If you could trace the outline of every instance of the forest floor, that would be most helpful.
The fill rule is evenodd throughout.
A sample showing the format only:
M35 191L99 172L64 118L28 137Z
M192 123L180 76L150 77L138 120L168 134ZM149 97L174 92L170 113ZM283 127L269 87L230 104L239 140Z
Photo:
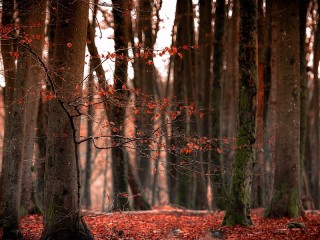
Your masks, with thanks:
M195 239L199 240L216 239L253 239L265 240L273 239L290 240L295 239L304 240L313 240L320 239L320 211L307 212L306 217L297 219L289 219L285 218L277 219L263 219L263 209L254 209L252 212L253 226L247 227L236 226L234 227L221 227L221 223L223 218L223 212L194 211L177 209L169 207L162 207L151 211L141 212L101 213L89 211L84 211L85 219L96 239L129 239L163 239L167 240L180 239ZM21 219L21 228L26 240L35 240L40 238L42 227L42 217L38 215L29 215ZM290 228L289 223L303 223L304 228ZM0 227L0 238L1 240L2 231Z

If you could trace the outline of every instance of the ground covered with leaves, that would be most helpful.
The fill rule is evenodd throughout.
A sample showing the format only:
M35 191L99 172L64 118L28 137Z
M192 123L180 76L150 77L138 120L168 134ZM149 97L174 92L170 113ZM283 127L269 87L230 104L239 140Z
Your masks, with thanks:
M255 239L282 239L280 240L292 239L307 240L320 239L320 215L319 211L307 212L306 217L298 219L289 219L285 218L279 219L263 219L263 209L257 209L252 211L252 217L254 222L254 226L246 227L237 226L233 227L221 227L221 223L223 218L223 212L192 211L177 209L167 207L145 212L129 212L111 213L107 214L88 211L84 211L84 217L96 239L166 239L197 239L201 240L210 239ZM21 219L21 228L26 240L32 240L39 239L42 231L42 217L38 215L29 215ZM0 228L0 240L3 231Z

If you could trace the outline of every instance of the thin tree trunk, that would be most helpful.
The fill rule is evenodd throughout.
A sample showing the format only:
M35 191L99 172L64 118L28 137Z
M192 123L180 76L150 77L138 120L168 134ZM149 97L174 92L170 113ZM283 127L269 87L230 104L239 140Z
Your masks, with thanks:
M319 102L320 99L319 94L319 79L318 74L319 74L318 70L320 57L320 21L318 20L314 38L314 64L313 69L314 81L314 85L312 98L310 106L311 112L309 119L310 123L309 125L310 129L308 129L310 138L309 144L311 144L311 151L310 158L311 174L311 187L312 197L314 201L316 209L318 209L320 205L320 200L319 193L320 195L319 186L320 175L319 170L320 165L319 162L319 155L320 151L319 147L320 141L320 132L319 126L320 122L319 115L319 109L320 111ZM319 8L319 2L318 5Z
M90 209L91 207L91 176L92 168L91 170L92 160L92 142L87 140L86 145L86 151L85 170L85 174L84 189L83 196L84 204L86 209ZM87 136L89 137L93 135L93 122L91 118L91 116L92 118L94 113L92 103L93 103L94 95L94 78L93 74L94 68L93 58L98 56L93 56L90 60L90 67L88 80L87 87L87 99L89 103L88 106L87 112L88 116L87 121ZM94 7L91 23L88 23L88 27L91 31L95 32L95 25L97 10L97 6L95 3ZM94 39L95 35L91 37ZM88 37L88 31L87 33L87 39ZM94 44L94 41L93 43L90 44Z
M43 212L44 194L44 183L45 165L46 153L47 141L48 119L48 102L44 102L43 99L40 99L39 106L37 124L37 137L38 151L38 155L36 159L36 188L35 186L36 192L36 200L41 212Z
M263 125L264 91L264 76L265 70L266 36L268 28L265 24L264 8L263 4L263 0L259 0L258 3L258 81L257 104L257 112L256 135L257 133L256 148L255 154L256 164L254 170L253 188L252 195L252 207L256 208L264 205L264 190L263 186L264 180L264 159L263 148L264 144L263 139L263 131L264 133ZM263 29L267 29L267 31L263 31Z
M308 208L314 208L314 204L311 193L310 188L310 180L305 176L307 175L305 167L305 161L307 130L307 86L307 76L306 67L307 69L306 60L306 27L307 11L310 1L305 1L301 0L300 6L300 68L300 112L300 157L301 175L304 177L301 177L301 198L305 197L308 201ZM318 44L314 43L319 47L319 42ZM319 60L319 55L317 56L318 60ZM316 80L316 78L313 79Z
M145 54L138 59L138 68L135 74L139 71L140 73L135 79L135 87L142 92L136 96L137 105L138 104L147 106L150 102L154 101L155 85L155 78L153 60L153 46L156 38L153 36L152 17L153 12L152 5L153 0L139 0L139 15L138 22L139 26L138 31L139 43L142 44L141 49L138 50L143 54ZM138 164L138 172L142 187L146 190L146 189L150 188L151 178L151 165L150 161L151 155L149 146L151 143L146 140L140 145L136 151L136 160ZM137 129L147 133L153 130L153 123L147 120L151 118L150 114L146 114L146 111L142 110L136 116L136 121Z
M221 148L220 143L220 124L222 95L221 94L221 82L223 78L223 63L224 57L223 53L224 51L223 47L225 20L225 0L217 0L216 3L215 21L214 38L214 42L213 46L214 48L213 80L211 88L210 101L212 109L212 117L210 122L211 126L211 139L213 139L213 148L211 151L210 162L211 168L210 172L211 182L213 193L213 203L212 205L219 209L225 209L225 202L226 192L224 183L222 164L222 158L220 152L219 152Z
M114 73L114 89L117 93L113 95L113 104L111 111L110 122L118 123L116 127L113 129L112 146L112 162L113 184L113 195L114 203L113 210L126 210L130 208L128 197L128 177L127 173L128 165L124 151L126 151L123 145L123 139L117 135L124 136L124 127L125 109L127 105L128 97L128 93L122 86L127 84L127 69L128 65L127 60L128 53L127 49L128 45L128 22L126 18L129 16L123 14L124 11L128 11L126 2L123 0L112 0L113 8L115 50L117 54L115 61L116 61Z
M23 166L22 185L20 213L21 216L26 215L38 207L36 206L33 207L32 200L32 190L33 186L32 175L32 166L34 150L34 139L36 135L36 131L35 131L37 119L39 101L40 97L40 90L44 76L43 71L36 59L32 58L30 64L29 77L29 81L25 83L25 87L27 94L25 97L26 104L25 105L25 120L23 150ZM46 7L47 0L43 0L35 2L34 1L32 13L32 25L38 24L36 26L32 26L32 34L37 37L30 43L30 46L38 56L42 57L42 53L44 45L45 33L45 18L44 14Z
M211 25L212 19L212 2L205 0L199 0L199 12L200 16L199 29L199 40L198 44L200 47L198 59L199 66L198 67L199 84L198 97L200 99L199 108L203 110L203 118L199 118L199 129L200 137L209 137L209 111L208 113L209 106L210 88L208 88L208 84L210 86L211 73L210 72L211 65L212 45L212 29ZM209 206L207 196L207 187L208 179L207 175L208 171L208 158L209 156L207 151L199 152L200 156L199 163L200 174L196 174L196 190L195 209L208 209Z
M255 142L255 126L256 116L255 99L257 90L256 86L258 77L257 72L257 6L255 0L245 0L240 2L240 33L239 56L239 69L240 73L239 84L238 121L236 141L237 146L236 153L233 165L232 175L229 198L227 204L226 211L222 225L252 225L250 213L250 203L251 187L254 161L253 156L253 145Z

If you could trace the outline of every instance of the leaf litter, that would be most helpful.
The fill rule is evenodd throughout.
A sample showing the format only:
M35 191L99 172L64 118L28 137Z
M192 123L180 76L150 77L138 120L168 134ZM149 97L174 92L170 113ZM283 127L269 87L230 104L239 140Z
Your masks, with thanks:
M83 212L84 218L93 234L96 240L122 240L149 239L153 240L164 239L168 240L185 239L204 240L215 239L238 240L244 239L253 240L259 239L264 240L274 239L289 240L295 239L302 240L313 240L320 239L320 211L307 211L305 217L297 219L280 218L278 219L263 219L263 209L254 209L252 212L253 226L243 227L245 226L221 227L221 223L223 219L224 212L220 211L196 211L179 209L167 206L154 209L150 211L106 213L96 212L85 210ZM43 227L41 215L29 215L21 218L21 228L26 240L35 240L40 238ZM2 237L2 230L0 227L0 240Z

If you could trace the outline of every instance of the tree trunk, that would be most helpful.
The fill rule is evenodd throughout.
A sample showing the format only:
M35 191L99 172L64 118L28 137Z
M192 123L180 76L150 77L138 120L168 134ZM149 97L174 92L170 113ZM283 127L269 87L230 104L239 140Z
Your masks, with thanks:
M87 123L87 137L91 137L93 134L93 122L91 118L94 114L94 110L92 105L94 97L94 77L93 73L96 66L95 66L93 58L99 57L97 56L93 56L90 60L90 64L89 75L87 85L87 100L89 103L87 109L87 116L88 114ZM85 171L85 176L83 196L84 204L86 209L91 209L91 175L92 171L91 167L92 163L92 142L87 140L86 144L86 148ZM92 31L93 37L92 35L93 41L89 44L94 44L96 21L97 10L97 6L95 3L92 15L92 21L88 23L87 34L87 40L88 38L88 31Z
M45 167L47 147L48 118L48 104L49 102L46 96L48 96L50 91L50 86L48 82L46 82L46 89L41 96L39 104L38 116L37 123L37 142L39 151L38 156L36 160L36 200L39 207L43 213L44 199L44 185L45 185L44 181ZM47 29L47 33L49 45L48 54L48 59L47 63L51 68L53 57L53 45L55 39L56 17L57 17L56 10L56 1L52 1L48 6L50 14L49 21L49 25Z
M264 181L264 161L263 146L264 148L263 135L264 132L263 127L264 89L265 58L266 52L266 37L268 30L268 26L264 24L266 23L266 18L264 15L264 11L263 0L259 0L258 3L258 81L257 104L257 115L256 132L257 136L256 143L255 158L257 163L254 169L254 173L252 197L252 207L256 208L259 207L264 206L264 190L265 190L263 185ZM263 31L264 28L267 31Z
M205 0L199 0L199 40L198 44L200 48L198 52L198 69L199 89L197 89L197 96L200 101L199 105L199 109L204 109L203 118L198 119L199 123L198 131L201 137L209 137L209 115L208 111L209 105L210 88L207 87L210 85L211 74L210 71L211 66L212 44L211 45L212 37L212 29L211 25L212 21L212 2ZM200 151L199 154L200 155L198 161L199 174L196 175L196 188L195 209L208 209L209 206L207 197L208 169L208 163L209 163L207 151Z
M155 78L153 60L153 47L155 39L153 35L152 20L153 9L152 8L152 0L139 0L138 36L141 47L139 51L144 54L145 58L139 56L138 63L138 68L135 74L140 70L140 74L134 79L136 89L142 91L136 95L136 104L141 107L145 106L154 101L155 85ZM136 155L136 160L138 164L138 172L143 190L150 189L151 177L151 164L150 160L151 156L150 147L148 146L152 143L146 140L142 142L142 144L137 146ZM136 120L137 130L139 130L147 133L146 135L153 130L153 123L148 120L152 117L143 110L136 115Z
M234 0L232 10L232 19L228 18L226 21L226 46L224 47L225 53L226 69L224 73L224 79L222 87L223 92L222 93L223 106L221 115L221 119L224 119L221 123L221 134L223 137L224 143L222 148L223 152L222 152L224 176L225 186L228 186L230 183L232 167L232 161L233 161L235 152L234 149L235 142L234 141L236 133L237 115L237 107L239 71L238 63L239 45L239 0Z
M5 187L8 184L3 172L10 166L10 148L9 150L11 126L12 122L12 107L14 91L15 76L16 72L15 57L9 53L14 52L13 47L13 39L9 36L4 35L1 39L1 50L4 72L5 83L6 83L4 98L5 108L5 115L4 138L3 145L2 166L0 186L0 219L3 219L5 189ZM14 5L12 1L8 0L4 0L2 4L2 24L4 33L10 33L14 27L13 15L14 13ZM2 221L0 220L0 226Z
M6 180L5 191L5 203L3 227L3 239L20 239L22 236L19 230L19 214L21 190L22 167L23 161L23 147L24 125L24 107L25 103L24 99L26 92L25 85L28 81L28 77L30 65L30 56L29 52L17 38L20 44L18 50L19 55L17 65L17 71L15 81L15 91L13 97L11 122L12 121L10 134L9 153L9 157L8 161L5 161L4 170L4 176ZM20 37L23 38L30 35L31 31L29 27L25 28L25 26L29 26L32 14L32 1L21 0L17 2L20 18Z
M312 197L310 189L310 180L313 178L308 179L306 175L305 161L307 130L307 93L308 95L307 88L307 76L306 67L307 69L306 60L306 29L307 11L310 1L306 1L300 0L300 22L299 27L300 25L300 155L301 177L301 194L301 198L306 197L304 198L309 199L309 207L314 207L314 203ZM319 47L319 42L317 43L314 44ZM316 79L316 75L314 75L314 82ZM317 37L315 37L315 41L317 42ZM319 61L319 53L317 57ZM314 57L316 55L314 51ZM314 170L317 172L317 169ZM318 37L318 41L320 40ZM320 33L319 29L318 32Z
M25 107L25 120L23 150L23 170L21 191L21 198L20 215L22 216L28 214L37 207L32 205L32 167L34 148L34 139L36 135L36 126L40 94L40 90L44 76L41 67L36 59L32 58L30 64L29 77L29 81L25 83L25 87L27 94L25 97L26 102ZM42 57L45 35L45 17L43 13L46 9L47 0L42 0L34 3L32 13L32 25L38 24L36 26L32 26L32 34L37 37L30 44L30 46L37 55Z
M189 134L187 121L189 121L191 117L188 113L188 108L184 107L187 105L187 99L195 99L190 92L194 83L193 54L191 49L188 49L194 44L193 13L192 0L185 1L178 0L176 10L176 19L175 25L177 29L175 47L179 48L179 53L181 57L177 56L174 57L174 97L175 99L173 111L173 115L179 115L176 119L172 119L172 143L176 148L171 156L169 163L173 167L171 174L169 173L171 183L175 185L173 191L176 191L174 202L183 207L191 207L193 203L191 202L192 198L190 198L192 190L192 172L193 166L192 155L181 154L178 149L185 147L187 143L185 136ZM180 47L185 46L185 49ZM181 112L180 116L178 112Z
M253 145L255 142L256 105L255 100L256 96L257 72L257 6L255 0L244 0L240 2L240 33L239 56L239 66L240 74L239 83L238 118L236 142L237 148L233 166L230 191L225 214L222 225L252 225L250 213L250 199L254 160L253 159Z
M128 45L128 23L127 18L129 16L122 13L128 11L126 1L122 0L112 0L113 7L114 31L115 50L117 54L115 61L116 61L114 73L114 89L117 93L113 95L113 104L110 118L110 122L118 123L112 131L114 135L112 138L112 162L113 184L113 197L114 203L113 210L126 210L130 209L128 197L128 191L127 160L124 151L126 151L123 142L123 138L119 137L119 135L124 136L124 127L125 109L127 105L128 97L128 93L122 86L127 84L127 62L128 53L127 49Z
M46 153L47 141L48 119L48 102L44 102L42 98L41 100L40 98L39 105L37 124L37 137L38 151L38 155L36 159L36 185L35 189L36 193L36 200L37 204L41 211L42 213L43 211L44 195L44 183L45 165Z
M77 106L79 94L78 90L82 89L81 85L83 77L83 69L85 53L86 34L88 17L88 3L78 0L71 3L60 0L57 3L57 12L56 31L55 44L52 67L55 72L53 79L47 74L48 79L55 98L50 101L49 106L48 137L48 144L47 159L45 169L45 191L44 200L45 204L44 223L44 227L41 239L94 239L85 223L81 218L80 205L80 170L77 138L79 129L79 120L76 109L73 105Z
M87 140L86 145L86 150L85 167L85 171L84 190L83 195L84 205L86 209L90 209L91 207L91 176L92 168L91 170L92 160L92 142ZM92 103L94 95L94 89L93 62L91 58L90 63L90 74L88 78L87 89L87 99L89 103L88 105L87 112L88 116L87 121L87 137L91 137L93 134L93 122L91 118L94 115Z
M270 206L266 212L266 217L291 217L296 218L300 216L302 212L300 201L300 192L299 188L300 180L300 42L299 19L299 0L291 1L289 5L287 1L281 0L272 2L273 12L278 14L273 15L276 26L273 30L278 32L276 34L282 38L278 40L276 47L278 54L278 58L276 58L277 78L277 82L276 133L275 174L273 194Z
M213 143L213 148L211 151L210 162L211 168L210 172L211 182L213 193L213 206L219 209L225 209L225 202L226 192L224 183L224 179L222 175L223 170L222 167L222 160L221 155L218 151L221 149L220 142L220 132L221 104L222 100L221 89L221 83L223 76L223 65L224 55L223 42L224 38L225 18L225 0L217 0L216 3L215 22L213 52L214 50L213 62L213 82L211 88L211 100L210 100L212 111L212 117L210 122L211 126L211 138L214 142Z
M308 135L309 139L310 149L310 159L308 159L310 168L311 168L310 172L311 178L310 183L311 181L311 187L312 197L314 201L316 209L319 209L320 205L320 200L319 193L320 195L319 186L320 175L319 170L320 165L319 162L319 155L320 151L319 147L320 141L320 132L319 126L320 122L319 115L319 93L319 80L318 76L319 72L318 71L320 56L320 22L318 19L316 30L314 36L314 64L313 68L314 82L314 87L310 106L309 123ZM318 5L319 8L319 2Z
M151 208L149 204L144 195L140 181L139 177L135 171L133 166L129 159L128 160L128 180L132 194L133 194L133 208L136 210L148 210Z

